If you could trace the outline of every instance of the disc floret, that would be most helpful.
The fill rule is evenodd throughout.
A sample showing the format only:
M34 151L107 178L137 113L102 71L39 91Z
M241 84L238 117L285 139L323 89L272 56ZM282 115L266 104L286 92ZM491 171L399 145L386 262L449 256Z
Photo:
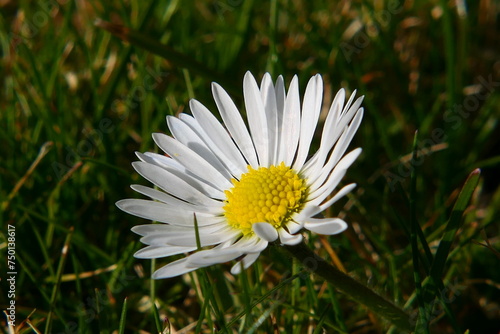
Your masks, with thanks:
M225 191L226 199L223 209L229 225L235 228L242 230L243 234L247 235L252 233L252 224L260 222L266 222L279 229L291 219L293 214L301 210L305 201L307 192L307 188L305 180L291 168L282 163L280 165L267 167L261 167L254 169L248 165L248 172L242 175L239 180L232 179L233 187Z

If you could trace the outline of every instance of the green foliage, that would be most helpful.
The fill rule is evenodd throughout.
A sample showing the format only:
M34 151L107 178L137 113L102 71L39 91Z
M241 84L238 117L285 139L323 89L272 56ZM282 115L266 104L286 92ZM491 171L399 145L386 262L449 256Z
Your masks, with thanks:
M15 269L0 266L2 281L1 309L10 306L8 271L15 273L16 332L70 333L187 332L201 333L226 332L263 333L397 332L394 328L304 268L275 247L266 250L253 266L234 278L228 271L230 264L210 267L182 277L151 282L152 271L170 260L145 261L132 256L141 246L130 227L148 222L125 214L113 205L117 200L138 196L128 186L135 183L147 184L130 167L135 151L157 151L151 137L152 132L166 132L165 116L188 111L188 102L193 96L215 112L209 82L218 81L230 92L238 106L242 106L242 77L248 69L258 78L266 71L283 75L287 84L298 73L302 92L310 75L321 73L325 81L326 103L340 87L365 95L365 118L351 148L363 146L363 154L349 171L346 181L359 184L349 199L335 205L328 214L343 217L351 227L343 234L330 237L308 235L308 244L316 253L406 310L418 332L461 333L496 333L500 327L498 270L500 246L499 134L500 96L498 4L493 1L269 1L220 0L191 2L91 1L41 0L35 4L28 1L5 1L0 4L1 89L0 94L0 206L1 210L0 253L5 264L9 253L11 225L15 227ZM7 334L7 317L2 317L0 331Z

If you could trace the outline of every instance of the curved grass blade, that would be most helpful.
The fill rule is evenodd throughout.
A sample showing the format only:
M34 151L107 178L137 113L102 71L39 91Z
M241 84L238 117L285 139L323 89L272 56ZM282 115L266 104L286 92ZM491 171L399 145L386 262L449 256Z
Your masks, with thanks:
M440 242L433 262L431 267L430 274L431 278L435 281L440 280L444 269L445 264L449 254L453 240L461 224L463 214L476 187L479 181L480 173L480 169L475 169L468 177L460 193L454 206L449 219L447 223L444 235Z
M58 267L56 275L56 281L53 288L50 300L50 305L45 328L45 333L50 333L52 324L53 314L58 293L63 271L67 256L69 247L74 230L72 226L68 232L64 245L62 249Z
M148 36L124 26L97 19L95 23L96 26L106 30L117 37L135 46L139 47L168 60L175 65L192 71L212 81L216 81L220 84L228 89L232 93L239 96L242 92L235 90L236 85L225 78L218 73L185 54L179 52L166 45L162 44Z

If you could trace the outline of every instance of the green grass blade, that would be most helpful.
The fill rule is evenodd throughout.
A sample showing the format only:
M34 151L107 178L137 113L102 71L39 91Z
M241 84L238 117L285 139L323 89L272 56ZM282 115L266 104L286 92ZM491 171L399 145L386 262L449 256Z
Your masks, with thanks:
M100 20L96 20L95 25L108 31L121 39L170 61L175 65L192 71L212 81L216 81L224 87L230 92L237 95L241 95L240 91L235 89L236 85L232 82L228 80L226 76L223 76L187 55L173 49L166 45L162 44L146 35L139 32L120 25L107 22Z
M150 299L152 307L152 315L154 319L154 322L157 332L160 333L162 332L162 326L160 320L160 316L158 310L156 306L156 280L151 278L150 279ZM151 259L151 273L150 277L152 277L153 273L155 272L156 264L156 259Z
M348 329L346 325L341 306L337 297L337 293L334 288L330 285L328 285L328 289L330 298L330 302L333 308L333 309L335 324L339 329L341 333L348 333Z
M55 307L56 300L58 291L59 291L59 287L61 280L67 256L69 247L74 230L73 228L70 228L66 237L63 248L61 253L62 253L60 258L56 276L56 281L52 290L50 301L50 306L45 328L45 333L51 333L52 319L53 311Z
M127 306L127 298L126 296L123 303L122 310L120 320L118 333L121 334L123 334L125 331L126 314Z
M274 294L286 285L293 281L302 275L304 275L305 271L301 271L301 272L291 276L283 280L273 288L268 291L260 297L254 301L251 305L251 309L252 309L264 301L270 296ZM228 322L227 327L230 328L241 318L246 315L247 311L248 310L245 310L234 316L230 322Z
M280 304L278 303L274 303L259 316L259 317L252 325L246 333L249 334L258 333L259 327L264 323L266 319L268 319L275 310Z
M126 67L129 59L133 52L133 48L129 46L125 48L122 52L120 56L120 61L118 66L109 82L106 89L103 94L103 97L100 104L97 108L98 115L97 113L98 118L102 118L103 112L111 106L113 98L113 94L116 90L124 72L126 72ZM153 1L149 3L138 29L142 30L150 17L156 4L157 3Z
M429 333L426 311L426 305L422 287L422 280L420 272L420 264L418 242L418 230L420 227L417 220L416 209L416 190L417 170L415 162L417 153L417 147L418 131L415 132L413 147L413 152L410 164L412 167L409 199L410 209L410 235L413 264L413 272L414 280L418 303L419 313L415 329L416 332L420 332Z
M326 318L332 307L332 304L328 304L321 315L315 330L314 330L313 334L319 334L324 332L322 326L325 321Z
M233 65L238 55L243 48L245 38L249 29L252 15L252 11L254 4L254 0L246 0L241 5L241 11L236 19L235 26L233 25L226 26L227 31L223 35L219 41L218 46L220 51L219 56L219 70L224 71Z
M154 301L152 301L152 314L154 319L154 323L156 328L157 333L161 333L162 331L162 325L161 325L159 312Z
M267 60L266 71L270 73L273 77L276 73L275 69L279 59L278 57L278 53L276 49L276 39L278 20L278 5L277 0L271 0L270 3L269 41L269 55Z
M468 177L460 193L454 206L449 219L447 223L444 235L439 244L434 261L431 267L430 275L435 281L440 280L455 236L461 224L463 214L476 187L479 181L480 174L480 170L476 168Z
M210 303L210 299L212 295L213 290L211 285L207 290L207 288L204 284L205 280L201 278L200 283L204 286L202 287L203 291L204 297L201 307L200 315L195 329L195 334L201 333L204 320L206 318L209 323L211 322L211 319L209 311L208 313Z

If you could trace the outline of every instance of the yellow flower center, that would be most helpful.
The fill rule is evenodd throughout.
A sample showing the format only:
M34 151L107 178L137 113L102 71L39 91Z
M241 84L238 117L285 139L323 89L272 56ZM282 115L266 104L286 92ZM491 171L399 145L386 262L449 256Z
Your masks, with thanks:
M242 175L239 181L235 179L232 180L233 186L230 190L225 191L226 198L224 208L224 213L230 226L242 230L243 234L247 235L252 233L252 224L259 222L266 222L272 225L277 229L290 220L293 213L301 211L307 195L307 188L305 180L300 177L295 171L281 163L279 166L261 167L256 170L249 166L248 172Z

